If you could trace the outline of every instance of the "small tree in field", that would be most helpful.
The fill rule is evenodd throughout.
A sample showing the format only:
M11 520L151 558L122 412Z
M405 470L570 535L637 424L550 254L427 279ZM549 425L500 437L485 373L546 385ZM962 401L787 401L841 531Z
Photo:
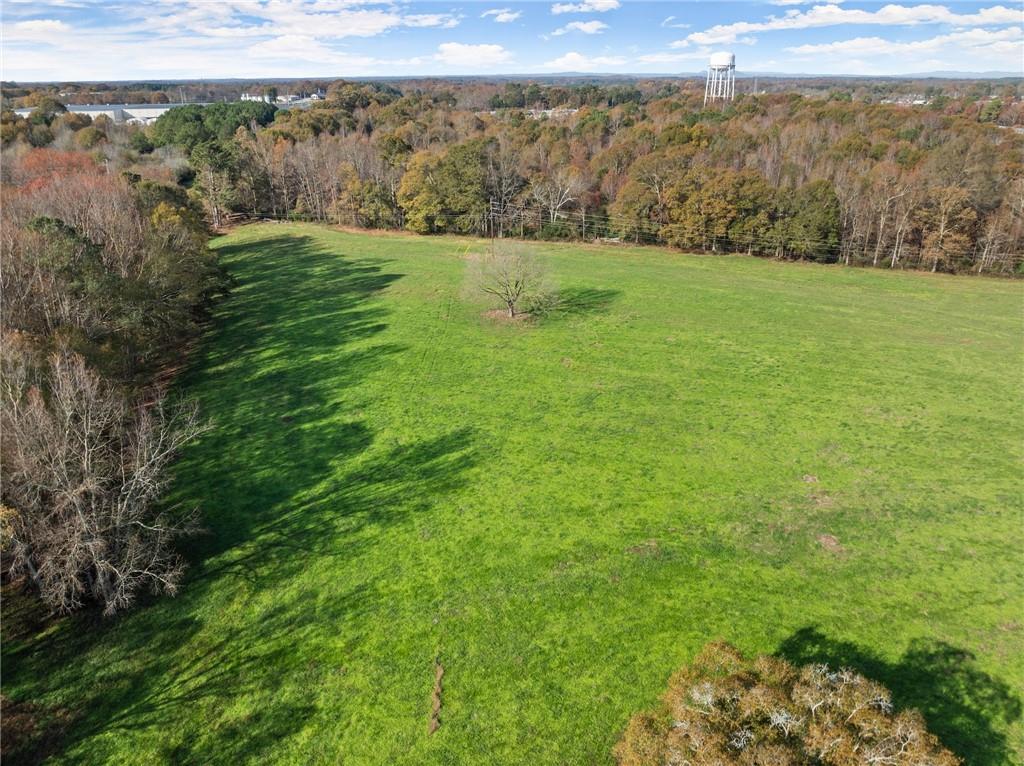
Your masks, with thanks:
M494 244L488 253L480 256L474 263L472 275L474 286L482 292L500 299L506 309L509 318L515 318L523 302L539 293L545 277L545 272L542 264L530 249L505 243Z
M632 718L614 752L619 766L664 766L670 764L704 766L956 766L961 762L926 731L923 719L916 711L895 712L887 689L850 670L833 670L822 664L796 668L780 658L762 656L750 661L728 643L712 643L671 679L659 711L639 713Z

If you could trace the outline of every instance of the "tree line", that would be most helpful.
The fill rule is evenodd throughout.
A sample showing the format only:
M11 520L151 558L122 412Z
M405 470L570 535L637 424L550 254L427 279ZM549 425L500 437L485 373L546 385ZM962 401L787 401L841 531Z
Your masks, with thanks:
M0 351L0 469L5 477L0 492L3 535L0 541L4 577L22 579L53 611L66 612L96 602L108 615L131 604L142 591L174 592L181 574L181 562L172 541L192 526L191 509L168 508L163 497L168 480L167 468L181 446L205 430L195 406L166 396L166 370L179 362L182 348L196 333L211 299L227 285L207 245L208 232L202 205L178 185L158 182L130 173L111 173L86 153L45 148L5 156L3 226L0 235L4 305Z
M398 94L393 87L337 83L321 105L305 110L278 110L269 118L220 121L214 135L198 142L182 125L196 116L181 109L168 112L148 131L153 143L180 146L187 155L203 199L215 223L232 210L252 216L296 217L371 228L405 228L421 233L476 233L557 238L604 237L661 242L687 250L728 252L895 268L1010 273L1019 267L1024 235L1024 138L1015 131L929 109L787 95L746 96L724 109L703 109L695 89L642 91L621 86L571 88L507 85L502 100L579 104L551 120L518 107L479 111L461 109L451 87Z
M732 252L895 268L1012 273L1020 267L1024 190L1021 134L983 122L985 108L951 110L946 89L932 93L929 107L864 103L838 91L824 97L747 94L725 109L703 110L700 91L691 83L653 82L552 84L508 82L498 86L439 81L404 89L394 84L338 82L329 85L326 99L311 109L277 109L271 104L244 102L175 108L145 129L85 123L53 99L41 98L29 119L5 117L1 125L5 146L56 145L89 151L111 164L147 175L169 176L200 197L215 227L229 214L302 218L370 228L406 228L422 233L493 233L544 238L606 238L665 243L689 250ZM1012 111L1021 105L1016 91L1007 85L1000 96L979 99ZM537 109L566 106L551 120ZM978 84L957 85L967 93Z

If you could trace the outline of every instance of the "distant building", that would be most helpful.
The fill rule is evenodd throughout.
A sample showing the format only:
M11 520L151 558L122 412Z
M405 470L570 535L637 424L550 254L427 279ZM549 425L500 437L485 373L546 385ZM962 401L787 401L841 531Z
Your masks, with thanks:
M577 113L578 109L574 108L560 107L546 109L529 109L525 112L528 117L532 119L560 119L565 118Z
M169 110L183 105L181 104L126 104L114 105L106 104L104 105L67 105L67 112L87 115L94 119L103 115L116 123L146 125L151 124L161 115ZM21 116L26 117L32 112L32 108L22 108L14 111Z
M930 100L926 98L921 94L903 94L882 100L881 103L886 104L914 105L919 106L930 104Z
M268 94L259 94L243 93L240 98L241 101L273 103L274 99Z

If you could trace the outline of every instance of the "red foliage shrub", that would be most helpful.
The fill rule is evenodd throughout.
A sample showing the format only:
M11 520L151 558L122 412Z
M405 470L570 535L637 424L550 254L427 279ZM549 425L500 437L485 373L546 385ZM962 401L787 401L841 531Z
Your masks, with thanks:
M16 184L26 190L46 186L72 175L83 175L96 176L97 166L90 156L81 152L69 152L46 148L37 148L29 151L19 158L18 165L14 172L14 177Z

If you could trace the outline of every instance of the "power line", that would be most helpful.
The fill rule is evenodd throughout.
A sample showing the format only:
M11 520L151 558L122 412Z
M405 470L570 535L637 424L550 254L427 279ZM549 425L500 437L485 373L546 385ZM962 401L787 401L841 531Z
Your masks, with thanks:
M489 209L457 210L442 208L431 211L431 217L476 219L475 230L457 233L495 236L495 220L501 219L498 229L504 237L516 238L515 229L537 235L550 225L565 224L581 232L581 239L587 239L585 231L593 226L595 238L608 239L600 233L629 232L626 236L613 238L625 243L670 245L663 231L668 227L678 227L682 225L607 214L591 213L578 210L555 210L555 220L551 220L551 209L537 205L505 205L503 213L493 201ZM692 239L705 238L714 245L722 245L722 252L712 248L710 252L737 253L753 250L761 254L771 251L794 254L793 243L820 250L812 255L826 255L840 260L858 255L858 265L865 264L868 253L844 244L797 237L786 242L763 236L743 237L715 236L691 229L683 231ZM944 252L946 258L970 260L973 268L983 256L989 267L1008 264L1014 266L1024 262L1024 252L999 252L983 254L967 249ZM897 257L897 264L918 266L928 263L933 257L923 253L920 247L902 246ZM302 220L318 222L330 222L327 216L292 214L283 215L264 215L260 217L275 220ZM334 211L351 213L354 219L358 218L359 208L355 206L333 206ZM889 264L892 260L892 250L887 245L883 262ZM693 249L709 253L705 247L694 245Z
M663 243L668 242L662 232L667 227L681 228L681 223L660 223L646 219L635 219L611 214L583 213L571 210L558 210L555 221L548 220L546 225L570 220L581 223L585 220L587 224L595 220L604 221L606 225L621 229L636 229L650 235ZM683 230L688 236L705 238L714 242L744 247L759 247L763 249L776 249L785 244L773 238L753 235L740 238L707 234L691 227ZM828 255L842 255L847 252L857 252L841 242L837 243L825 240L797 236L790 239L791 243L820 248ZM525 217L537 218L537 213L550 216L550 210L536 206L532 207L522 205L513 207L511 217L514 222L520 211L532 210L534 214L521 213ZM945 251L945 255L951 257L977 257L976 251L967 249ZM1008 258L1018 260L1024 259L1024 253L997 252L986 254L991 258ZM920 248L901 248L901 256L915 254L920 256Z

